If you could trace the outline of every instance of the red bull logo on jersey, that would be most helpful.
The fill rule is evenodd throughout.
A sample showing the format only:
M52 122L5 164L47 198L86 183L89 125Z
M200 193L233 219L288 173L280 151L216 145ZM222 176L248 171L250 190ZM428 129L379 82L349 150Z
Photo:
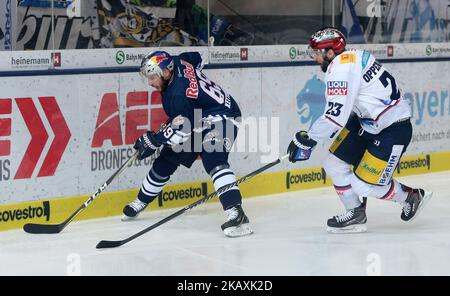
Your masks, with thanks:
M186 96L193 99L197 99L199 90L198 89L198 85L197 80L193 66L189 63L183 60L180 62L187 67L183 70L184 76L186 78L190 81L189 86L186 90Z
M327 95L332 96L344 96L348 94L348 82L346 81L328 81L327 84Z

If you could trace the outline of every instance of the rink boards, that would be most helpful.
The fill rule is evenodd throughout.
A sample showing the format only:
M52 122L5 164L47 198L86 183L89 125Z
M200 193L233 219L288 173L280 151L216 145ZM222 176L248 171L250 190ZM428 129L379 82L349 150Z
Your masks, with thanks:
M58 198L0 206L0 230L5 230L22 227L26 223L60 223L66 219L83 203L88 199L90 195L84 195L67 198ZM297 169L286 171L272 172L259 175L241 184L240 188L244 198L254 197L277 193L297 191L328 186L332 185L324 170L318 167L313 168ZM153 210L182 207L192 203L215 191L211 180L203 180L194 182L167 185L164 190L148 208L148 210ZM111 216L120 215L124 206L136 197L138 189L130 189L114 192L105 192L92 203L87 210L83 211L76 219L80 220ZM426 179L426 173L450 170L450 151L423 155L403 157L401 162L394 176L403 176L419 174L423 174ZM302 198L306 193L299 192L297 197ZM208 202L218 202L217 196ZM408 184L412 186L417 184Z
M48 60L49 52L37 52L33 58L27 53L21 53L1 59L0 70L5 69L4 63L9 63L8 72L0 73L0 126L0 230L16 228L30 222L59 222L65 219L108 179L133 152L131 146L144 130L157 128L166 118L162 108L160 94L146 86L137 74L124 67L135 67L144 51L140 49L133 54L126 50L95 50L95 54L82 56L79 51L62 52ZM237 100L242 110L247 129L241 128L235 147L237 151L229 157L235 173L242 176L283 155L293 135L299 130L308 130L325 108L323 74L316 65L294 63L304 61L304 46L272 48L227 48L217 54L218 49L201 52L211 63L205 71L209 78L219 84ZM450 72L441 70L450 68L450 61L418 60L408 62L386 62L386 66L399 81L405 98L409 100L412 109L413 139L400 166L400 174L419 174L450 169L450 133ZM270 171L241 185L243 196L248 197L331 185L320 166L330 142L315 148L312 158L308 162L296 164L284 162ZM126 169L78 219L87 219L120 214L124 205L134 198L139 187L150 167L148 161L134 163L133 167ZM155 209L186 205L212 192L213 186L198 160L190 170L182 168L174 175L166 190L150 208ZM49 69L48 63L59 62L61 70L82 69L88 63L97 68L76 74L68 72L58 74L54 68L50 75L36 75L32 71ZM441 51L432 49L430 58L438 58ZM266 57L272 64L258 63ZM118 66L109 70L100 68Z

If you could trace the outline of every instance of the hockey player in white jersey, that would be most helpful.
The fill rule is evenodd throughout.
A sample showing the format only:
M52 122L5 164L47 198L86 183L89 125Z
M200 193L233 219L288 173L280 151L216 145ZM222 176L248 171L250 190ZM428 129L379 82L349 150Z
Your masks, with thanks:
M346 209L346 213L330 218L327 222L328 232L334 233L366 231L365 198L370 197L393 201L402 206L401 219L405 221L412 221L433 194L422 189L415 189L400 183L392 178L394 171L412 138L411 112L408 102L404 99L394 77L369 52L358 50L346 50L346 41L344 35L335 28L323 28L311 36L309 49L311 58L318 62L325 73L326 93L326 107L323 114L312 126L308 132L302 131L296 133L288 148L289 160L293 162L308 160L312 150L318 142L322 142L340 132L330 147L329 152L324 161L324 169L331 178L337 193Z

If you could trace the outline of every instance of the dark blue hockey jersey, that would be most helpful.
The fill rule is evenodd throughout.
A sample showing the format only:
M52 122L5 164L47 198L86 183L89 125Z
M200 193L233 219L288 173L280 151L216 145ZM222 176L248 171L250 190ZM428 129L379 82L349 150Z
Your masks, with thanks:
M173 57L174 66L172 78L167 87L162 93L162 102L164 110L171 120L180 115L190 120L192 128L196 125L194 121L194 109L200 109L202 118L212 116L241 117L241 112L236 102L231 95L227 94L221 87L206 77L201 71L202 58L198 52L187 52Z

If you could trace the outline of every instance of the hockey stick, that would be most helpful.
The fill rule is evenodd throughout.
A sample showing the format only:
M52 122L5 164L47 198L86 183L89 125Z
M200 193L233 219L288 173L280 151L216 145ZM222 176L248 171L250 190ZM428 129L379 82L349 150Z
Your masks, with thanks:
M91 202L102 192L103 192L112 181L131 163L136 159L138 155L138 150L107 180L84 204L83 204L66 220L59 224L39 224L29 223L24 225L23 228L25 232L35 234L50 234L59 233L83 210L88 207ZM153 162L159 155L162 149L158 149L151 157L151 162ZM170 123L170 118L161 126L157 132L164 130Z
M50 234L59 233L83 210L88 207L91 202L101 193L102 193L113 180L131 163L135 160L138 154L138 150L108 179L84 204L83 204L66 220L59 224L37 224L31 223L25 224L23 228L25 232L29 233L38 234Z
M276 165L280 163L284 159L288 157L288 154L268 164L228 185L225 186L203 198L192 204L184 207L176 212L154 224L135 234L123 240L115 241L109 241L103 240L98 243L96 247L98 249L111 248L118 247L127 243L157 227L171 220L189 210L207 201L212 198L225 192L245 181Z

